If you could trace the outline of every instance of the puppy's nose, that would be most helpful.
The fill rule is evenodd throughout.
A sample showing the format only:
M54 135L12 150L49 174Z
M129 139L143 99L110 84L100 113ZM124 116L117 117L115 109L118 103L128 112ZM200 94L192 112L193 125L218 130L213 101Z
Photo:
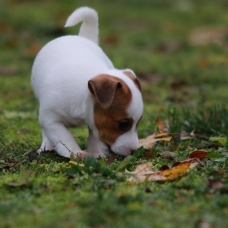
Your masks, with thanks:
M133 155L134 154L136 150L131 150L131 155Z

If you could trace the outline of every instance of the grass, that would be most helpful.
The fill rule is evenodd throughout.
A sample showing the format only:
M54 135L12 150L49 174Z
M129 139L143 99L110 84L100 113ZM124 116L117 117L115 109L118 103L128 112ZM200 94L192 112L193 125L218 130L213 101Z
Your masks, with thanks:
M227 84L227 60L228 48L226 27L228 22L226 1L215 2L182 0L170 1L102 1L44 1L35 2L29 1L3 0L0 4L0 46L1 50L0 61L0 197L0 227L136 227L228 227L228 197L227 193L228 183L228 146L227 139L228 135ZM43 154L39 156L31 152L37 149L41 140L38 118L38 104L33 95L30 84L31 67L35 56L41 47L50 40L61 35L77 33L78 27L63 29L66 18L73 10L82 5L89 5L98 10L100 18L100 45L118 68L131 67L141 79L145 106L144 116L138 128L139 137L143 138L154 132L158 132L156 121L159 116L169 127L171 132L179 134L184 130L195 135L193 139L168 143L160 142L149 151L149 156L141 150L127 162L123 158L94 160L89 158L74 165L69 163L69 159L62 158L53 152ZM134 184L126 181L124 169L134 170L137 165L152 160L152 168L156 170L166 165L170 167L176 162L184 160L193 151L197 149L210 152L211 157L204 160L204 165L193 169L186 175L171 181ZM87 143L87 128L71 129L81 147L85 150ZM212 38L204 44L201 43L201 31L206 28L203 32L213 34ZM162 155L166 151L175 153L172 157ZM214 142L210 137L217 137Z

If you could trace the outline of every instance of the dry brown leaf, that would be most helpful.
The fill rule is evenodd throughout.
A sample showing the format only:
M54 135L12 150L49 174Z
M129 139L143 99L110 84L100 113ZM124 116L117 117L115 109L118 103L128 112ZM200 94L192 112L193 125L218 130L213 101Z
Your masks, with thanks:
M185 131L182 131L180 134L180 140L184 140L193 139L194 138L194 134L193 136L191 132L190 134Z
M128 173L133 175L127 180L131 182L136 182L155 181L164 181L171 180L184 175L191 169L198 165L198 162L196 158L189 158L179 163L171 168L161 171L154 171L150 169L151 165L151 162L142 164L136 167L136 170L132 172L126 171Z
M170 141L172 137L169 136L171 134L169 133L163 133L159 134L155 134L151 135L144 139L140 139L139 142L140 147L142 146L146 149L148 150L149 149L153 147L157 141ZM170 137L162 137L164 136L168 136Z
M171 133L166 132L166 133L155 134L155 138L160 138L165 136L169 136L173 134Z
M151 173L151 168L152 162L149 162L141 164L136 167L135 171L131 172L127 171L129 170L124 170L127 172L133 174L137 174L141 172L146 173L144 172L150 171Z
M194 158L189 158L191 159L187 159L181 162L177 165L167 170L162 171L162 175L167 178L166 179L166 180L170 180L174 179L178 177L186 174L188 170L194 168L197 164L198 166L198 161Z
M204 159L207 155L209 152L201 151L196 151L192 152L189 156L189 158L195 158Z
M160 133L167 133L168 131L168 130L167 126L166 126L164 121L159 117L158 117L156 121L156 123L158 127Z
M154 133L153 135L151 135L147 137L144 139L140 139L139 142L140 148L142 145L145 149L149 149L153 147L156 142L155 135Z

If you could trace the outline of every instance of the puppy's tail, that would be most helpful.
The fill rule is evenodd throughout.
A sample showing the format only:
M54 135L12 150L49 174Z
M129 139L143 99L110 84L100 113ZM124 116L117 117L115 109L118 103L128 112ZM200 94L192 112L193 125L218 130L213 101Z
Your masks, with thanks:
M99 34L98 27L98 16L96 11L91 8L87 7L83 7L76 9L68 18L66 22L65 27L70 27L75 25L81 22L83 22L80 28L79 34L78 35L82 37L86 38L98 44L98 32Z

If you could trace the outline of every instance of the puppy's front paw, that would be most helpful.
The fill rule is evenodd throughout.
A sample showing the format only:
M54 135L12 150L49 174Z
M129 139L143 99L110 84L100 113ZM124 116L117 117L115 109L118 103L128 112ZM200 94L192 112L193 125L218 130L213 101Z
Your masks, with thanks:
M71 155L72 156L76 159L84 159L88 156L90 155L86 152L84 151L79 151L77 152L72 152Z
M73 153L71 154L73 155L75 159L86 159L84 158L89 157L98 158L105 157L105 155L100 153L91 153L83 151L79 151L81 152Z
M102 153L88 153L87 157L88 156L95 158L101 158L106 156Z

